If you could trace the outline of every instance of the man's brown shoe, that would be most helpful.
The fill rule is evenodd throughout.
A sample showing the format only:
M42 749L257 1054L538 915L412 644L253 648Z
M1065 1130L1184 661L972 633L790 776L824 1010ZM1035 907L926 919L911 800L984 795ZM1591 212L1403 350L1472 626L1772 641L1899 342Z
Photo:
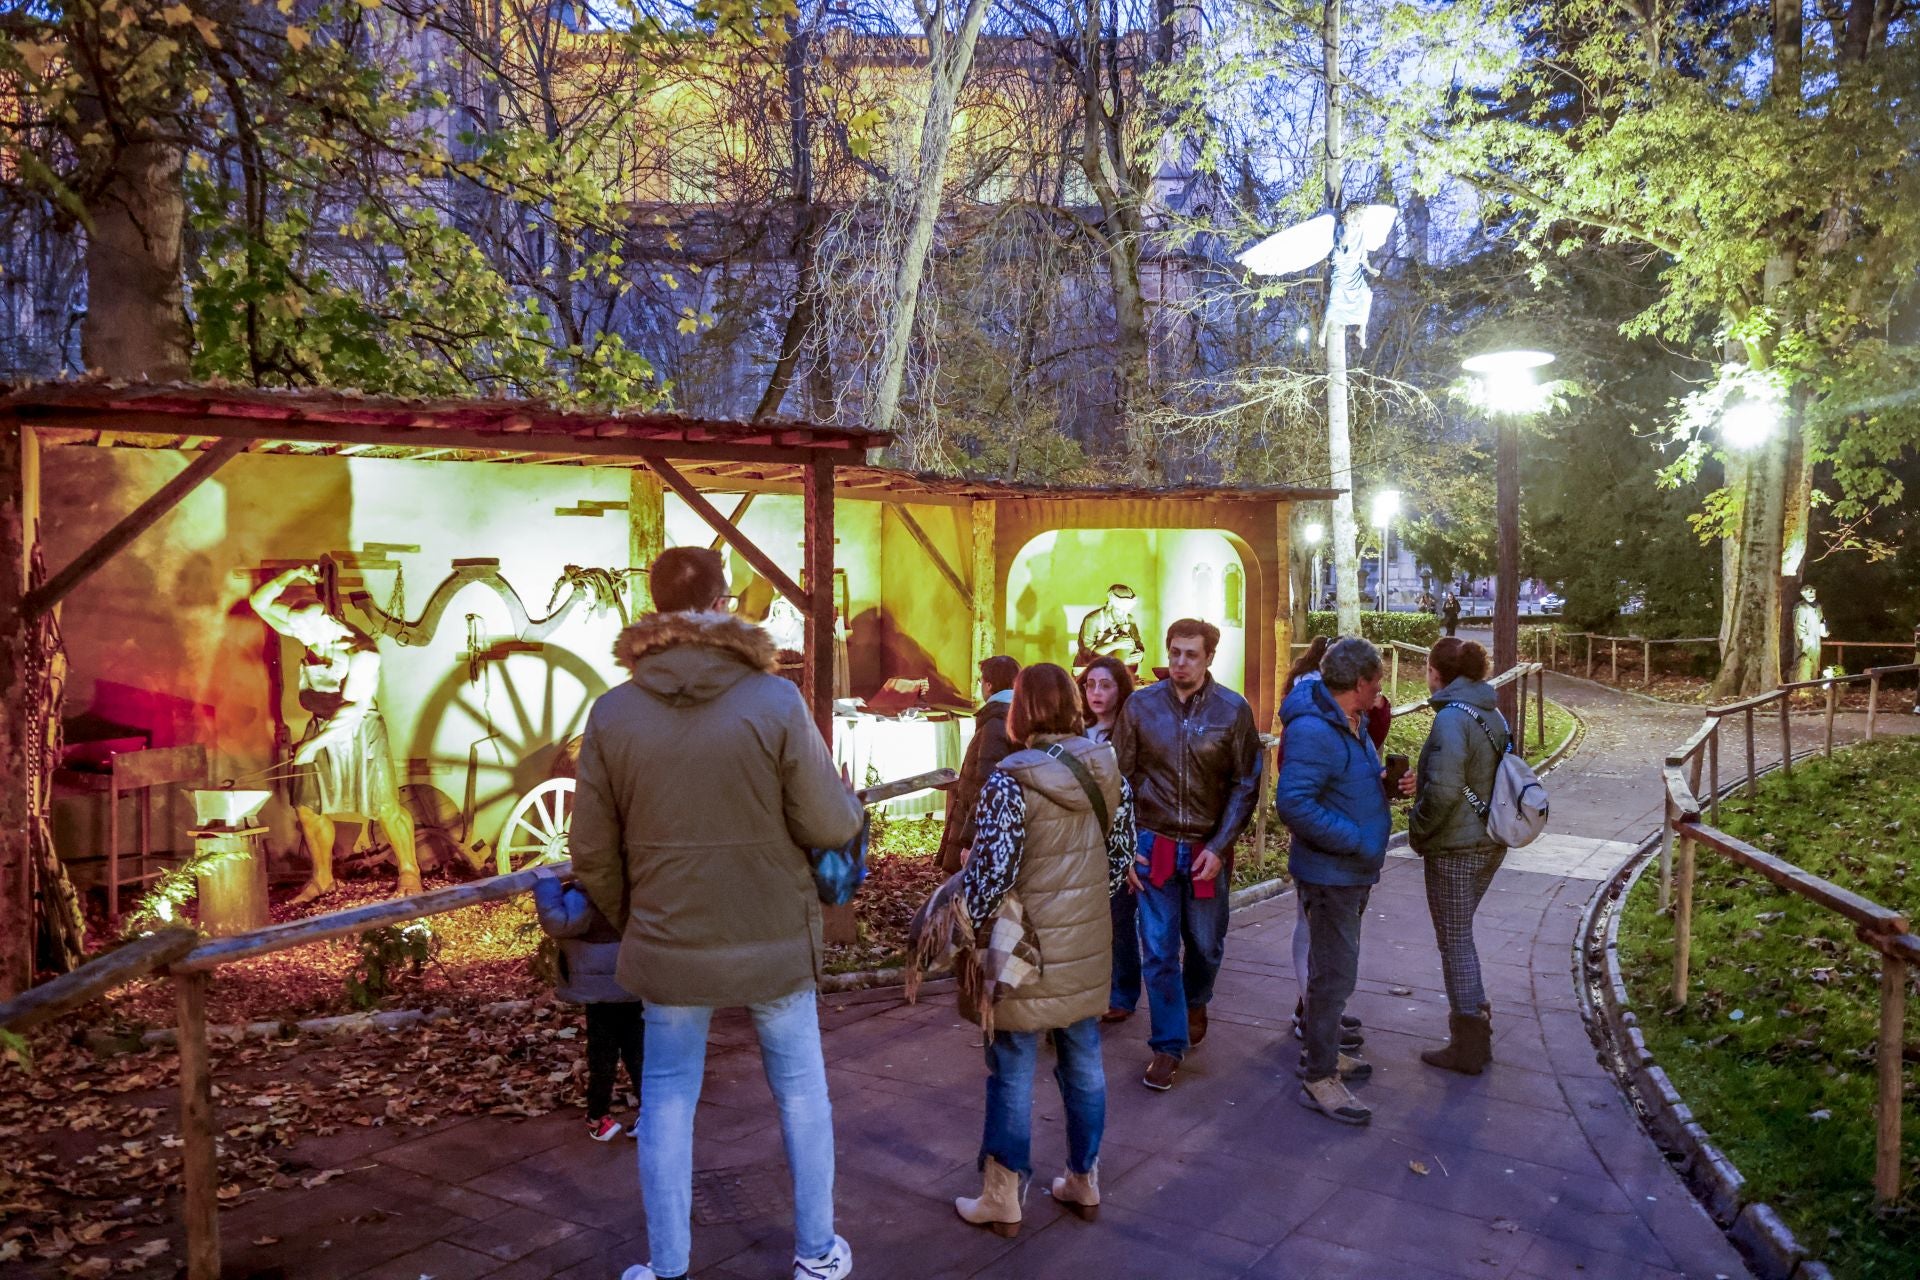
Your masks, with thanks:
M1189 1006L1187 1015L1189 1048L1197 1047L1205 1038L1208 1026L1207 1007L1199 1004L1199 1006Z
M1100 1022L1105 1023L1116 1023L1128 1019L1134 1010L1111 1006L1101 1015Z
M1181 1060L1167 1053L1155 1053L1141 1081L1146 1087L1159 1091L1165 1091L1171 1088Z

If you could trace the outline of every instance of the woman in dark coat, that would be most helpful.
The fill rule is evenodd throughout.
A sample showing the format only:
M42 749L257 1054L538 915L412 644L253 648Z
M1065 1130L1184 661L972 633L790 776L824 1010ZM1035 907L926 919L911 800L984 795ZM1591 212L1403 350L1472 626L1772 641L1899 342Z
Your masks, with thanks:
M1102 1022L1122 1022L1135 1011L1142 991L1142 968L1137 926L1138 900L1130 887L1124 887L1112 897L1110 905L1113 933L1113 967L1108 1007L1102 1017ZM1127 666L1114 656L1097 657L1084 668L1078 682L1087 722L1086 736L1096 743L1111 743L1114 725L1133 690L1133 680Z
M1006 728L1014 681L1020 669L1017 660L1001 654L980 663L982 704L975 713L975 728L964 757L960 777L948 797L946 825L943 830L940 851L942 870L948 874L958 871L975 838L975 808L985 782L1000 761L1014 750Z

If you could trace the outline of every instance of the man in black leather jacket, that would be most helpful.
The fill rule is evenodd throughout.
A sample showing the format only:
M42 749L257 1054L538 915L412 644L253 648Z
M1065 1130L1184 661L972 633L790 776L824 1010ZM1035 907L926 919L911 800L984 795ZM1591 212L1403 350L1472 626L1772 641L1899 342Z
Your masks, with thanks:
M1139 842L1130 884L1139 897L1142 973L1149 999L1151 1061L1142 1082L1158 1091L1170 1088L1181 1059L1207 1032L1206 1008L1224 954L1232 849L1251 817L1260 783L1260 748L1251 710L1244 697L1214 681L1208 671L1220 638L1217 626L1185 618L1168 627L1169 678L1135 693L1126 703L1113 733L1120 769L1134 790Z

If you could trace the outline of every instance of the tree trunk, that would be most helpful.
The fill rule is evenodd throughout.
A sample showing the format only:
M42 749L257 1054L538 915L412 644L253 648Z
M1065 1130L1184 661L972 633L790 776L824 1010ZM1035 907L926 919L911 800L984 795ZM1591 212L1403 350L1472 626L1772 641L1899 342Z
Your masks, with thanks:
M1780 679L1781 557L1788 445L1781 433L1752 452L1746 466L1731 572L1725 583L1726 637L1723 644L1721 668L1711 691L1716 698L1743 697L1763 692L1777 685Z
M867 414L869 428L883 432L893 430L917 310L918 294L941 208L944 174L951 143L958 94L970 68L976 40L988 7L988 0L968 0L957 31L950 33L933 23L928 31L930 96L920 138L914 204L900 262L896 266L882 354ZM908 465L925 468L934 460L923 453L929 442L907 441Z
M816 260L824 221L814 200L811 166L812 141L806 82L806 70L811 41L791 17L786 21L790 38L783 52L792 172L792 192L795 221L793 251L796 261L794 292L778 358L752 420L761 421L777 414L816 324Z
M104 187L88 204L89 226L86 250L88 309L82 335L83 358L88 368L119 379L182 380L189 376L189 347L181 280L181 254L185 212L180 153L171 144L144 140L124 146Z

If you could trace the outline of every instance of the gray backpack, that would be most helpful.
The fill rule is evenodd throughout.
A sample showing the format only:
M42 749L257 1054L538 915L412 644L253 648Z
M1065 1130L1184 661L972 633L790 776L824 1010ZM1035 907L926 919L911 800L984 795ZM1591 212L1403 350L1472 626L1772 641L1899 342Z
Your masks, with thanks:
M1460 703L1448 703L1474 718L1499 756L1492 796L1484 800L1469 786L1462 786L1465 796L1484 823L1491 839L1508 848L1524 847L1543 832L1549 817L1549 795L1534 771L1514 749L1511 730L1507 725L1507 744L1504 752L1485 719L1472 708Z

